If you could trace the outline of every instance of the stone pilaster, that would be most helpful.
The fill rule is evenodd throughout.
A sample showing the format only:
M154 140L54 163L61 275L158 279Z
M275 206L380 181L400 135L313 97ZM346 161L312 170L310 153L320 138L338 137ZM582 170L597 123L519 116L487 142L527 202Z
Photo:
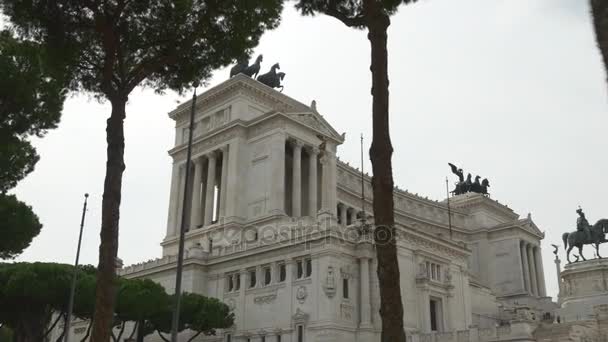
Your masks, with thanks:
M180 191L179 187L180 183L181 169L180 165L173 164L172 168L171 183L169 205L168 217L167 222L167 229L166 238L176 235L178 230L177 226L179 214L178 211L179 201L180 203L179 195Z
M317 157L319 152L318 148L311 148L309 152L309 192L308 190L309 196L309 216L316 218L318 205L318 198L317 177L318 179L317 170Z
M194 168L194 175L192 189L191 215L190 224L191 230L195 229L202 225L202 218L201 195L202 171L203 165L202 158L197 158L193 160Z
M206 226L211 224L213 219L213 212L214 192L216 173L216 168L217 156L215 152L212 152L207 155L208 159L208 167L206 187L205 206L205 210L204 225Z
M301 177L302 173L301 166L301 160L302 142L295 140L293 143L293 163L292 186L292 217L301 217L301 191L302 181Z
M178 201L176 217L176 222L177 222L175 230L176 231L176 235L180 233L183 217L182 213L184 209L184 194L186 190L186 176L185 178L186 165L182 164L179 169L180 179L179 183L178 196L177 201Z
M527 256L528 260L528 266L530 273L529 277L531 282L531 293L536 296L538 296L538 289L535 264L533 252L533 247L531 244L527 244L526 247Z
M270 174L269 212L273 214L285 214L285 152L286 136L284 132L280 132L271 137L270 146L270 165L272 165L271 176Z
M527 248L527 244L524 241L520 242L520 250L522 261L522 268L524 280L524 287L527 292L530 293L532 292L531 287L530 273L528 265L529 265L528 260Z
M220 189L219 217L224 218L226 215L226 198L228 182L228 166L229 154L228 145L226 145L221 148L222 156L221 172Z
M369 268L370 260L367 256L359 258L360 274L360 283L359 285L361 293L361 307L360 311L361 315L360 320L360 327L363 328L372 326L371 315L370 287L370 266Z
M536 246L533 250L535 259L535 268L537 272L537 280L538 292L539 296L544 297L546 296L546 291L544 277L544 273L543 269L541 252L540 247Z

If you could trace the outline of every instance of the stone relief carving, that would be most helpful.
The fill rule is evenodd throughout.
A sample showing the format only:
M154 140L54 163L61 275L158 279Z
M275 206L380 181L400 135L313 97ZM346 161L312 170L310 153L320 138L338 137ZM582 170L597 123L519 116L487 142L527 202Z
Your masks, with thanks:
M296 324L301 323L306 323L308 320L309 316L310 315L306 313L299 308L297 308L296 312L292 317L293 324L294 323Z
M334 270L333 266L329 265L327 270L327 274L324 281L323 282L322 286L325 293L328 298L333 298L333 297L336 293L336 282L335 277Z
M348 279L355 278L355 274L353 270L351 265L347 265L340 268L340 273L342 278Z
M275 294L271 294L269 295L259 296L254 298L254 303L262 305L263 304L268 304L274 301L277 297L277 295Z
M307 290L305 286L300 286L296 291L296 298L300 304L303 304L305 301L308 295Z
M342 303L340 306L341 317L344 319L349 320L351 320L353 315L354 310L354 306L351 305L346 303Z

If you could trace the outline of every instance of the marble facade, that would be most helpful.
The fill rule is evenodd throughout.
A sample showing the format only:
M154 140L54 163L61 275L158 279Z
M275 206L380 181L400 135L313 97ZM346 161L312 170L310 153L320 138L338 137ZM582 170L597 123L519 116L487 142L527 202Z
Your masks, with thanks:
M375 246L367 234L359 234L362 219L373 224L371 178L355 168L337 158L338 149L345 139L317 111L314 105L308 106L240 74L201 94L197 99L190 184L184 182L190 102L182 104L168 115L175 121L176 136L175 145L169 152L173 160L169 208L165 239L161 242L162 258L122 268L118 273L129 278L144 277L159 282L170 292L174 290L175 268L181 213L185 205L186 251L183 279L184 290L219 298L233 309L237 320L232 328L199 340L255 342L346 341L379 341L381 324L378 312L380 302L376 268ZM540 247L544 235L529 216L522 218L506 206L490 198L471 193L450 198L453 239L449 233L447 201L438 202L395 188L395 213L405 326L410 340L424 340L427 334L452 334L454 341L467 340L464 336L484 336L486 330L501 333L504 309L524 302L541 316L550 300L546 293ZM146 341L154 341L159 337L151 335ZM365 200L361 198L362 185L365 191Z

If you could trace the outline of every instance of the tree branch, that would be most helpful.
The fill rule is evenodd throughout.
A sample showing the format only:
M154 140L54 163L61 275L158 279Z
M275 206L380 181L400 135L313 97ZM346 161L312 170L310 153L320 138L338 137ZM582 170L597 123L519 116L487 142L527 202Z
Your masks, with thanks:
M198 331L195 335L190 338L187 342L191 342L192 341L202 333L202 331Z
M365 25L365 20L364 22L365 17L363 15L359 15L354 17L349 17L335 8L336 7L329 7L322 11L327 15L335 18L339 20L347 26L350 27L361 27Z
M157 329L158 330L156 330L158 334L161 338L163 340L166 342L171 342L163 336L161 332Z

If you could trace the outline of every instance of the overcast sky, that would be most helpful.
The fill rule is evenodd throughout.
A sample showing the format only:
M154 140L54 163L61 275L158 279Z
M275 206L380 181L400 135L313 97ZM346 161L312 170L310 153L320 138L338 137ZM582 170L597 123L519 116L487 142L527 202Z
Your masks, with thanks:
M514 209L523 217L530 211L535 222L547 234L542 246L548 294L557 295L557 283L550 243L561 244L561 233L575 229L577 205L582 205L591 223L608 216L608 133L608 87L593 38L586 0L428 0L404 7L393 17L389 32L389 68L391 103L391 132L395 151L393 161L396 185L439 201L445 198L445 176L451 176L448 161L490 180L492 197ZM106 158L105 121L110 112L109 106L80 95L67 100L60 127L34 143L42 157L35 170L13 191L35 209L45 227L19 260L73 263L84 192L90 192L81 259L83 263L97 264L102 192ZM360 132L370 141L371 113L369 46L365 32L353 30L328 17L301 17L288 5L279 28L266 34L254 54L264 53L263 72L278 61L286 74L284 93L307 104L315 98L320 112L340 132L346 132L347 141L338 149L340 158L358 164ZM166 114L185 98L172 93L158 95L149 90L137 89L129 98L126 123L126 160L121 211L119 256L128 264L159 257L166 227L171 161L167 153L174 139L173 123ZM218 70L209 85L214 85L228 78L228 69ZM586 256L594 255L587 247Z

